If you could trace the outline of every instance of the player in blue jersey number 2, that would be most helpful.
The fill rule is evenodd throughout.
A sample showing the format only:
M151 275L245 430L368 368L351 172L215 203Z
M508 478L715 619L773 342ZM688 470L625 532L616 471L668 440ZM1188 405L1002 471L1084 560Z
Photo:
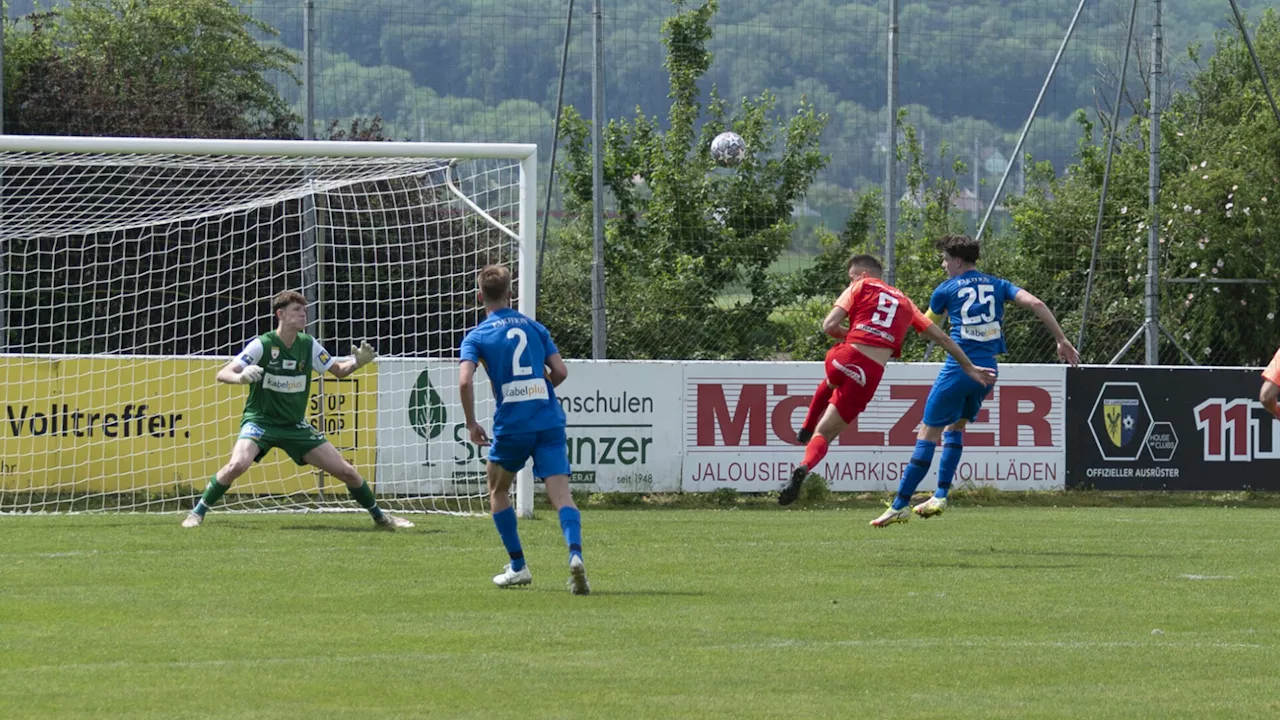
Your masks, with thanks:
M517 472L532 458L534 475L544 480L547 496L558 512L559 522L569 549L570 591L576 595L590 594L581 548L581 518L569 490L570 469L565 428L566 418L553 389L567 378L568 370L545 326L511 308L511 273L505 266L489 265L479 273L477 298L488 312L487 318L467 334L461 345L459 379L461 401L470 437L476 445L489 445L487 471L492 517L511 561L492 581L500 587L527 585L532 581L518 534L516 514L510 503L510 488ZM496 400L492 443L476 419L474 378L477 365L484 365Z
M979 241L966 236L945 236L936 243L949 279L938 286L931 296L927 316L937 324L944 316L949 318L951 336L969 358L979 366L996 368L996 356L1006 352L1003 330L1004 304L1010 301L1031 310L1056 338L1058 357L1075 367L1079 362L1079 355L1067 338L1049 308L1038 298L1008 281L979 271L974 267L980 255ZM923 422L914 451L891 506L870 524L881 527L908 520L912 511L908 506L917 487L931 468L935 449L940 439L943 443L936 495L914 507L914 513L925 519L940 514L947 508L947 498L963 449L963 432L967 423L975 421L989 388L972 380L952 358L948 358L937 378L926 401Z

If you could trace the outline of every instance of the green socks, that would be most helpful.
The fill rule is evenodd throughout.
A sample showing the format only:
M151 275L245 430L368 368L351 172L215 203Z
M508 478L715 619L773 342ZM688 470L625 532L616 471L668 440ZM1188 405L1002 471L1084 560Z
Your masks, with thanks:
M220 500L230 487L216 482L216 476L211 478L199 501L192 512L203 517L210 508Z
M382 511L377 507L377 503L373 491L367 482L363 482L358 488L349 488L349 492L352 498L362 507L366 509L375 520L382 516Z
M221 499L230 487L217 483L216 477L210 480L199 501L192 512L203 517L207 511ZM350 495L360 506L366 509L375 520L381 517L383 513L377 506L376 499L372 490L368 483L364 481L359 488L349 488Z

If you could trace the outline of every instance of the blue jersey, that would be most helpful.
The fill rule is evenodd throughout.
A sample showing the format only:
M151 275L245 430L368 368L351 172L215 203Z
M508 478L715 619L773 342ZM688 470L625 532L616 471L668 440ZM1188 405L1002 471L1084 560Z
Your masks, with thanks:
M483 365L490 380L497 406L493 422L493 433L495 437L511 433L529 433L565 426L565 415L545 374L546 359L559 352L545 327L511 308L504 308L494 312L467 334L462 343L460 354L461 360Z
M934 314L949 316L951 336L970 359L981 365L984 361L993 362L996 356L1006 352L1003 330L1003 316L1005 303L1013 300L1020 289L1009 281L974 270L949 279L938 286L932 295L929 307ZM955 362L953 358L948 357L949 364Z

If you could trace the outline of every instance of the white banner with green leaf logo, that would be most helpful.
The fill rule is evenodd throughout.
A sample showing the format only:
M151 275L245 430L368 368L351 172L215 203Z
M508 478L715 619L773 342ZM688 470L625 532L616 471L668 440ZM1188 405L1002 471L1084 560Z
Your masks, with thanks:
M684 368L677 362L569 361L569 377L555 392L566 414L568 447L575 488L607 492L675 492L681 489ZM378 443L377 476L380 492L449 493L461 482L471 487L484 471L484 449L471 444L466 433L457 387L457 363L450 360L385 359L378 362ZM481 371L477 385L477 416L488 429L494 405L488 380Z

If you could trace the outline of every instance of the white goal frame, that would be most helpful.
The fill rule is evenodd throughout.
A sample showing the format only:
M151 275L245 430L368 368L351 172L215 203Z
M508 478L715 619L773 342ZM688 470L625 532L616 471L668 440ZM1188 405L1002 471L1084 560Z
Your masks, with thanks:
M536 250L537 204L537 146L533 144L505 143L462 143L290 140L248 140L0 135L0 152L92 154L126 155L131 154L220 155L302 157L475 159L518 160L520 166L518 228L515 233L488 215L457 189L450 179L448 188L486 221L516 239L518 247L518 310L532 318L536 318L537 302ZM516 510L521 517L531 517L533 513L534 482L530 468L518 472L516 484ZM8 316L0 316L0 328L8 328ZM4 188L0 185L0 203L4 202ZM0 311L7 314L7 303Z

